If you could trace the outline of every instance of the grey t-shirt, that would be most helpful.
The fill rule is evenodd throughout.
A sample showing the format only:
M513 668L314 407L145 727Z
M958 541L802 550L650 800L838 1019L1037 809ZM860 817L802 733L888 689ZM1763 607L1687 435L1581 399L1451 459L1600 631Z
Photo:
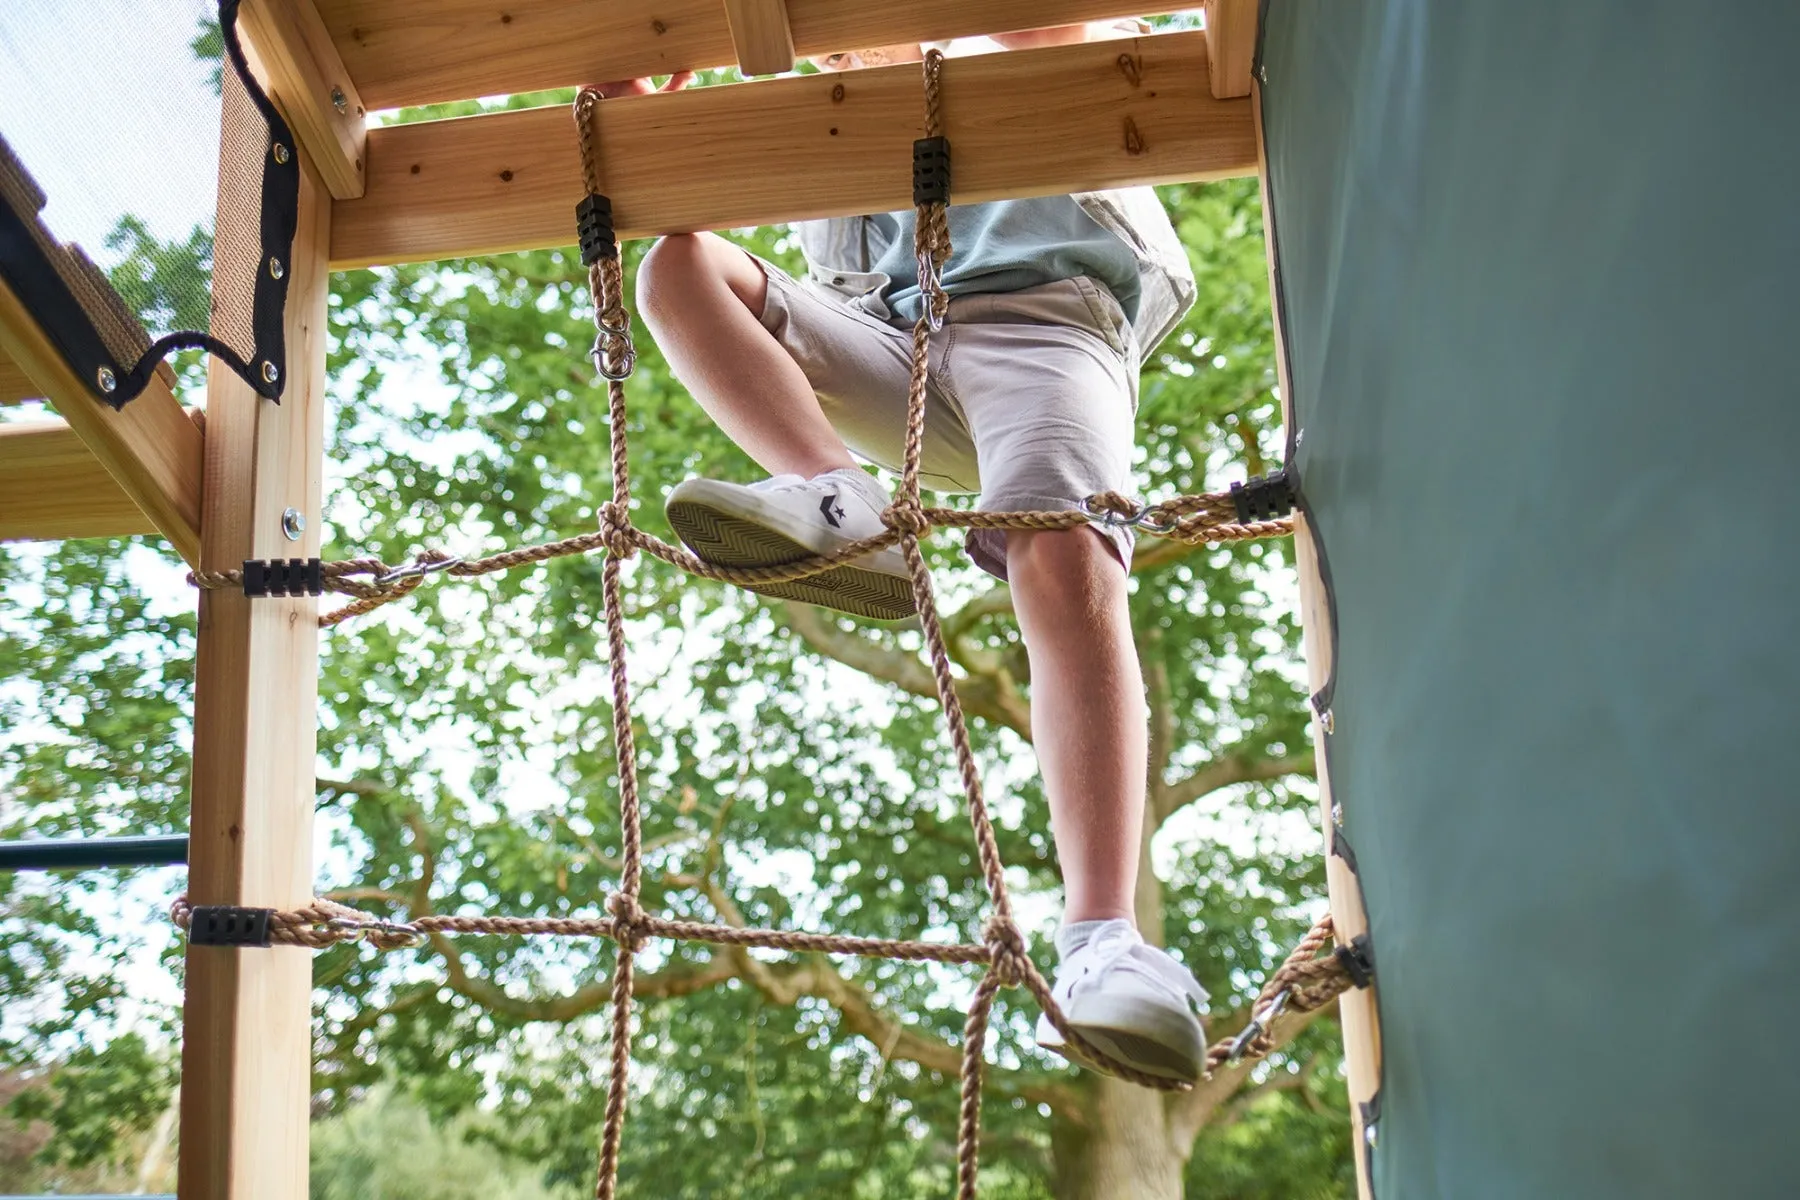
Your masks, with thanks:
M1053 196L952 206L947 210L953 252L941 276L948 295L1014 291L1080 276L1093 278L1111 290L1128 319L1135 319L1141 292L1139 268L1132 250L1118 235L1100 226L1070 195ZM916 322L922 310L914 242L915 212L907 210L864 218L870 239L871 269L891 277L880 297L896 317Z

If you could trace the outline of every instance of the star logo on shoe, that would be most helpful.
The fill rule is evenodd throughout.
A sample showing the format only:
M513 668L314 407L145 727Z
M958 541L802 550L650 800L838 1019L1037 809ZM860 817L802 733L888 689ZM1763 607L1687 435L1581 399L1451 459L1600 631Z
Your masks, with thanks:
M834 528L841 528L842 518L846 516L845 510L838 504L839 494L834 492L822 498L819 506L821 513L827 522Z

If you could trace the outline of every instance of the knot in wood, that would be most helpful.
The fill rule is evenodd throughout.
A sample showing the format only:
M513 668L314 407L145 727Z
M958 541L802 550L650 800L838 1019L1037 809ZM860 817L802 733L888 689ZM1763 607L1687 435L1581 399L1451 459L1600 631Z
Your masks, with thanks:
M930 530L931 526L922 507L916 500L896 499L881 513L884 525L901 533L922 536Z
M633 530L626 505L622 501L614 500L601 505L599 511L599 531L608 553L617 559L625 560L635 556L638 547L631 536Z
M1016 987L1023 983L1028 976L1031 966L1023 935L1012 920L997 915L989 918L983 929L983 941L989 952L992 972L1001 986Z
M613 920L613 939L622 946L633 951L639 950L647 939L650 919L642 909L635 896L622 892L615 892L607 898L606 907Z

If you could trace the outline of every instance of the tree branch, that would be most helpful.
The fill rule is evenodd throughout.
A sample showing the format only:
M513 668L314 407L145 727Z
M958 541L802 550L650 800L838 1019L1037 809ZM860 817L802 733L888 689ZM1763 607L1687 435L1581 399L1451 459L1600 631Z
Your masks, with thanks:
M780 602L778 610L791 631L815 651L877 679L891 683L916 696L935 699L937 694L932 671L919 656L888 648L863 635L845 631L834 620L814 607ZM960 680L958 689L965 711L1012 730L1030 741L1030 708L1011 685L1009 674L992 676L972 675Z
M1232 754L1216 759L1176 783L1155 788L1156 808L1153 817L1158 826L1182 808L1222 788L1240 783L1269 781L1293 775L1314 776L1315 760L1311 750L1300 754L1274 758L1246 758Z

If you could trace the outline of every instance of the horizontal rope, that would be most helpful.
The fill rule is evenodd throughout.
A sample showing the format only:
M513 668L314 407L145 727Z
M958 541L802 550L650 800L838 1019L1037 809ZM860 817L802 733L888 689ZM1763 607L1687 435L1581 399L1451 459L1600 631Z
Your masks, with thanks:
M431 914L396 923L324 898L297 909L272 911L268 929L271 944L323 950L343 943L366 942L384 952L415 947L436 935L553 936L621 941L626 927L634 944L653 938L731 946L951 964L986 964L1002 973L1001 983L1023 984L1041 1006L1054 1006L1049 984L1023 954L1022 944L1013 944L1006 928L990 923L988 944L945 943L799 932L668 919L645 914L623 924L618 917L577 918ZM1263 1016L1283 992L1289 993L1279 1011L1298 1015L1322 1008L1354 985L1347 968L1333 953L1320 954L1333 942L1334 928L1329 913L1314 925L1265 984L1252 1008L1254 1035L1221 1038L1209 1048L1205 1065L1208 1078L1224 1064L1259 1060L1277 1047L1273 1020ZM171 904L170 919L185 932L191 925L192 906L184 894ZM1170 1091L1170 1080L1147 1076L1133 1081ZM1077 1034L1075 1044L1087 1046Z
M428 573L466 579L605 549L627 558L639 550L699 578L751 588L804 579L898 543L908 532L919 536L948 528L1058 531L1090 525L1129 525L1148 535L1195 545L1286 536L1293 532L1292 518L1240 524L1229 492L1184 495L1153 505L1140 505L1118 493L1101 493L1088 499L1089 509L1004 512L892 505L883 512L885 531L824 553L765 567L729 567L712 564L617 517L614 503L602 506L602 529L589 533L519 547L464 561L432 548L422 552L403 568L372 557L330 561L321 565L327 591L353 597L353 602L320 616L320 626L328 628L401 599L418 588ZM244 582L241 568L218 571L194 569L187 577L192 586L205 590L239 589ZM396 575L403 576L384 586L366 581Z

